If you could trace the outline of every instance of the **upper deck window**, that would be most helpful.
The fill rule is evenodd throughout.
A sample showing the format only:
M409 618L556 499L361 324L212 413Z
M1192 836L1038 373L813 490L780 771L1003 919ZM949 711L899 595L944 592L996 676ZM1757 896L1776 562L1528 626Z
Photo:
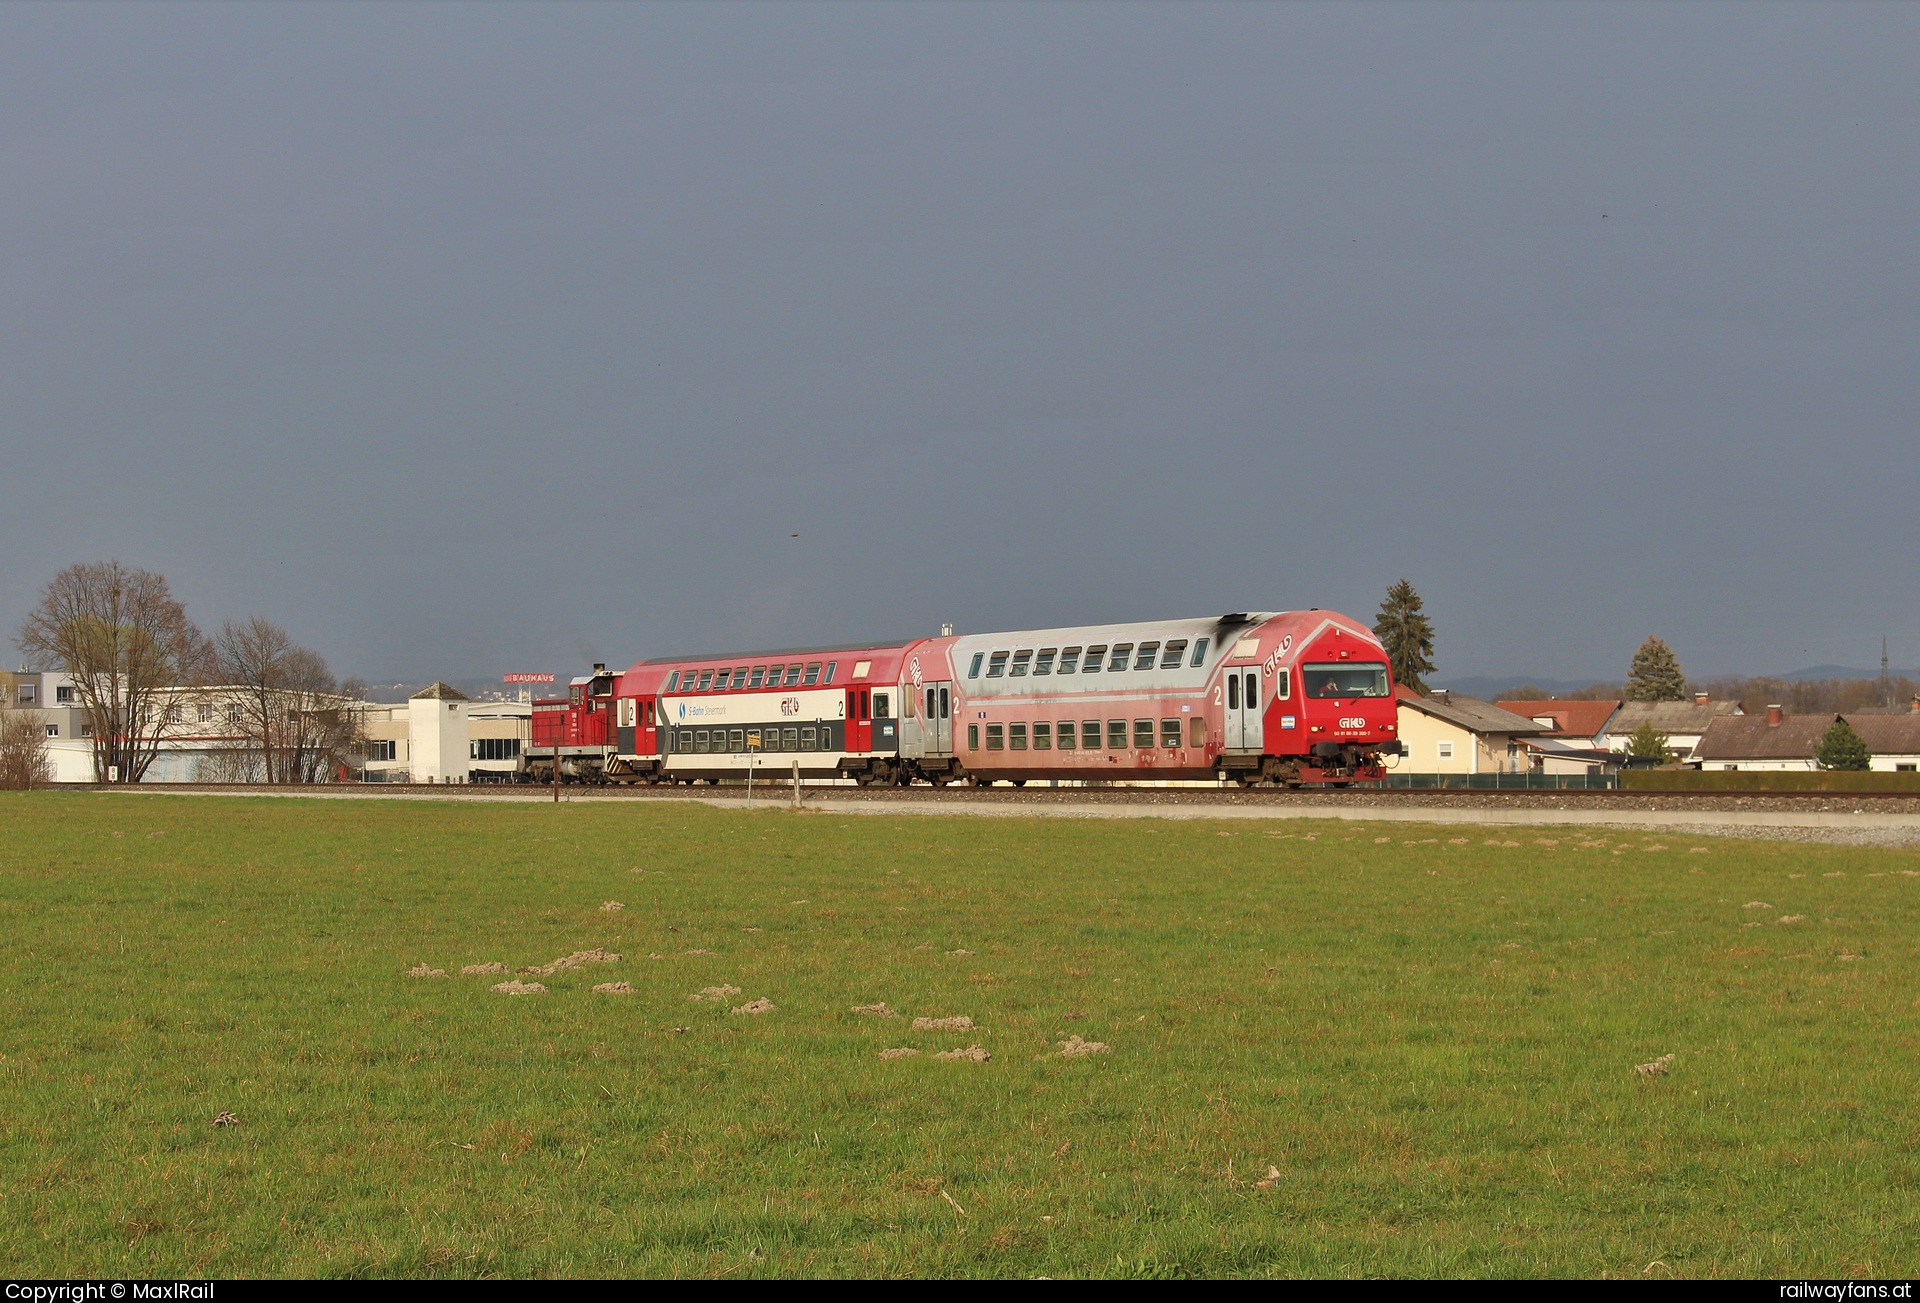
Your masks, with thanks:
M1033 653L1031 649L1022 649L1015 652L1012 661L1009 677L1025 677L1028 673Z
M1063 649L1060 654L1059 668L1058 672L1062 675L1072 675L1076 669L1081 650L1080 646L1071 646Z
M665 686L664 692L670 693L675 690L679 677L680 671L676 670L671 672Z
M699 691L704 691L708 689L713 675L713 670L709 668L701 671L696 690Z
M1160 663L1160 669L1173 669L1181 666L1188 640L1182 639L1167 641Z
M813 686L818 682L821 669L821 663L811 663L806 665L803 686Z
M760 688L763 684L766 671L766 666L755 666L752 671L748 684L749 688Z
M1152 670L1161 645L1158 641L1140 643L1134 666L1135 671Z
M1129 658L1134 644L1128 643L1114 645L1107 667L1108 672L1121 672L1127 669Z
M998 678L1003 676L1010 653L1004 650L992 652L987 673L987 678Z
M985 652L976 652L972 658L968 672L966 677L973 678L978 678L985 655Z
M799 685L802 668L800 662L787 665L785 672L784 685L790 687Z
M1043 648L1037 654L1033 669L1033 676L1038 677L1047 676L1051 674L1053 664L1057 655L1057 648Z
M831 684L834 679L837 666L837 662L828 662L821 680L822 684Z
M1086 651L1080 671L1085 674L1100 673L1107 648L1105 644L1089 646Z
M1196 668L1201 667L1204 663L1209 641L1205 636L1197 640L1194 645L1193 655L1190 664Z
M736 668L733 672L731 683L731 688L736 690L745 688L749 671L745 666Z
M1389 695L1388 673L1385 664L1347 663L1314 663L1301 666L1306 695L1316 699L1374 697L1385 697Z

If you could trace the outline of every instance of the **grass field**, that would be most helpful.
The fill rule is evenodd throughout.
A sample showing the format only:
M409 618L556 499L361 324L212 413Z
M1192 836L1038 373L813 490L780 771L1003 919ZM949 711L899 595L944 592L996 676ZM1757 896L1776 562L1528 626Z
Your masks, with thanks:
M2 1251L13 1275L389 1274L988 1275L1894 1275L1920 1270L1914 1057L1920 1008L1920 854L1709 839L1292 822L849 817L646 802L565 806L39 794L0 797L0 940L8 957L0 1027ZM549 993L509 998L460 967L494 960L518 969L598 946L622 958L534 977ZM910 1016L972 1016L974 1032L930 1032L849 1009L882 1001ZM1111 1050L1066 1060L1057 1047L1076 1033ZM991 1061L940 1061L933 1052L978 1045ZM1670 1053L1670 1074L1642 1077L1633 1066ZM687 998L714 985L741 989L718 1003ZM422 961L452 977L408 977Z

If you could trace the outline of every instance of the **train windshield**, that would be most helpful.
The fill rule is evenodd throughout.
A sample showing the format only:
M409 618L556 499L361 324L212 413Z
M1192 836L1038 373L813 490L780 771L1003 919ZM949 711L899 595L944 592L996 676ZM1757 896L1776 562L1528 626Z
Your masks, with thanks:
M1390 694L1387 667L1382 664L1337 664L1307 664L1301 667L1308 696L1317 699L1370 697L1385 697Z

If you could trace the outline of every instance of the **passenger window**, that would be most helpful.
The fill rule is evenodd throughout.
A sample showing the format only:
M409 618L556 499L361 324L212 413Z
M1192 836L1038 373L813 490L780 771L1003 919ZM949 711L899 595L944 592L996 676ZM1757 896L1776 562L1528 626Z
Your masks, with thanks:
M1150 719L1135 719L1133 730L1133 744L1135 749L1142 750L1151 750L1154 746L1154 721Z
M979 677L980 672L985 652L976 652L972 658L968 672L967 677L972 678Z
M1059 750L1068 751L1075 749L1076 733L1076 726L1073 721L1060 721L1058 732Z
M1227 690L1227 709L1237 711L1240 707L1240 689L1239 676L1237 672L1228 675L1226 684Z
M1168 641L1161 659L1159 669L1173 669L1181 666L1188 640L1182 639Z
M712 668L701 671L697 689L699 691L706 691L709 687L713 672Z
M930 720L935 720L939 718L937 711L937 691L932 687L926 688L925 717Z
M815 728L811 726L803 726L800 730L800 736L799 749L803 751L811 751L817 749L817 737Z
M944 719L950 718L950 700L949 689L943 686L939 692L939 718Z
M875 692L872 696L873 718L883 720L891 718L891 710L890 695L885 692Z
M791 751L799 749L799 743L798 730L793 727L788 727L782 730L782 745L784 750Z
M1023 751L1027 749L1027 726L1023 723L1013 723L1008 726L1010 749L1016 751Z
M766 667L762 666L753 668L748 685L749 688L759 688L763 685Z
M1055 648L1043 648L1037 654L1033 669L1033 676L1038 677L1050 675L1057 652Z
M803 686L814 686L818 681L821 668L820 663L811 663L806 666L805 675L803 682Z
M1033 726L1032 742L1034 751L1051 750L1051 724L1047 722L1036 722Z
M837 662L827 662L821 681L823 685L832 683L834 678L837 666Z
M1137 671L1150 670L1154 668L1160 644L1156 641L1140 644L1137 657L1133 669Z
M745 688L749 670L745 667L739 667L733 671L731 688L736 690Z
M1081 650L1078 646L1064 648L1061 653L1058 672L1062 675L1069 675L1074 673Z
M970 751L979 749L979 728L977 724L968 724L967 729L967 746Z
M1121 672L1127 669L1130 654L1134 645L1130 643L1114 645L1107 667L1108 672Z
M1178 749L1181 745L1181 726L1180 721L1177 717L1161 719L1161 745L1167 749Z
M1286 668L1279 668L1274 673L1273 697L1278 700L1285 700L1290 698L1290 670Z
M1190 665L1196 668L1201 667L1204 663L1209 642L1208 638L1203 637L1196 640Z
M870 706L870 691L861 691L858 695L858 708L859 717L863 719L871 719Z
M987 673L988 678L998 678L1004 675L1007 661L1010 653L1006 651L994 651L991 656Z
M1107 650L1106 644L1090 646L1087 648L1081 669L1081 673L1088 674L1097 673L1101 670L1104 656Z
M986 750L991 751L1000 751L1004 749L1003 726L999 724L989 723L986 727Z
M1196 750L1203 750L1206 742L1206 722L1200 715L1190 716L1189 727L1189 748Z
M729 732L730 751L739 752L744 750L744 729L734 729Z
M1014 653L1009 677L1025 677L1028 672L1032 655L1032 649L1021 649Z
M1109 750L1118 751L1127 749L1127 721L1123 719L1108 720L1107 733L1107 746Z
M1259 702L1259 675L1258 670L1246 672L1245 697L1245 707L1250 710L1257 709Z
M1082 722L1081 735L1081 749L1091 751L1099 751L1101 744L1101 725L1099 720L1086 720Z
M802 664L796 663L786 666L784 681L784 686L790 687L799 685L802 668Z
M694 750L698 753L707 753L709 749L709 734L707 729L696 730L694 735L695 741Z
M679 677L680 672L676 670L669 675L664 691L670 693L674 691Z
M776 752L780 750L780 730L776 728L769 728L763 731L762 740L762 750Z
M712 687L716 691L723 691L727 689L731 672L730 667L721 667L715 671Z

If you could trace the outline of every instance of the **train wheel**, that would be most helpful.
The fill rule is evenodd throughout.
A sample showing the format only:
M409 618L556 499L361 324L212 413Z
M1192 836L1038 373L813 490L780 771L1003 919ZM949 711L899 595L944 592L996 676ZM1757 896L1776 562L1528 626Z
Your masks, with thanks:
M1014 788L1023 788L1026 784L1028 780L1022 779L1009 780Z
M975 774L969 773L961 780L964 786L970 788L977 788L983 785L981 779Z

